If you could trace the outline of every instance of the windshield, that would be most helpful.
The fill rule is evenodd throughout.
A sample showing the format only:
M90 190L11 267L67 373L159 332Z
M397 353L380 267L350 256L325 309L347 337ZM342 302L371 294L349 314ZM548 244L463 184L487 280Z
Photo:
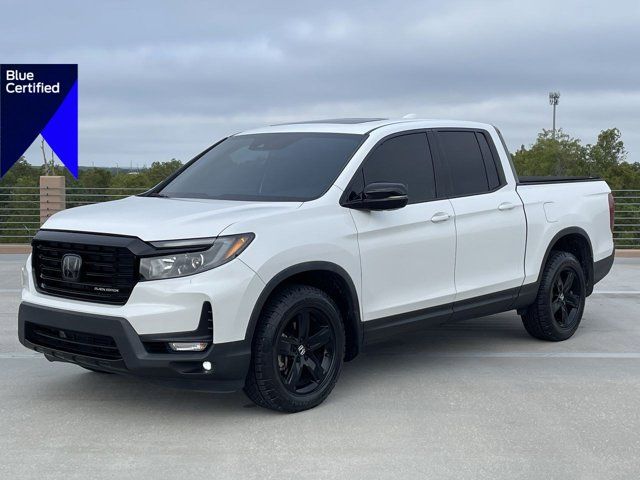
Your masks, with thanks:
M324 133L271 133L232 136L214 147L194 162L162 189L159 194L170 197L260 201L305 201L318 198L328 190L363 140L363 135Z

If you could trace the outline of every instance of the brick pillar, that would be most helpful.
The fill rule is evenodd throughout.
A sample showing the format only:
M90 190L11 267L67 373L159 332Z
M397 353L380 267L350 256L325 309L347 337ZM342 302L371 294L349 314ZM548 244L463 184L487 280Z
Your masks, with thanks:
M40 221L42 225L48 218L57 212L66 209L65 198L65 176L40 176Z

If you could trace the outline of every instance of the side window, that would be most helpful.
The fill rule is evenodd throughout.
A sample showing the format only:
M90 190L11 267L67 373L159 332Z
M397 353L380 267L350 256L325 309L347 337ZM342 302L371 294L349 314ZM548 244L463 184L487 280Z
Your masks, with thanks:
M489 146L486 136L482 133L476 131L476 137L480 147L484 161L490 190L496 188L500 185L500 181L495 159Z
M452 195L457 196L484 193L490 190L487 174L483 158L475 132L471 131L438 131L438 137L439 143L444 157L444 161L448 166L451 173Z
M428 201L436 198L436 193L433 164L425 133L414 133L391 138L380 145L372 152L363 165L362 169L365 184L376 182L385 182L402 183L406 185L408 190L409 204Z

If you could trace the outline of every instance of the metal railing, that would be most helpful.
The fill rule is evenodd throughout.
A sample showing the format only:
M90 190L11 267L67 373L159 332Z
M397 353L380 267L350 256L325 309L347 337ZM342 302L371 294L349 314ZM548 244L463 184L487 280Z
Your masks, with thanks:
M48 194L53 198L61 192L55 188L44 188L36 186L24 186L4 187L0 186L0 243L29 243L41 225L42 211L42 204L46 204ZM614 239L617 249L635 249L640 248L640 190L613 190L616 203L616 214L614 228ZM143 188L92 188L66 187L64 198L67 208L114 200L141 193L147 189Z
M70 187L66 189L66 200L67 208L69 208L119 199L133 195L137 195L149 189L147 188L90 188Z
M636 249L640 248L640 190L614 190L613 193L616 204L616 209L613 235L616 248L621 249Z
M0 242L5 243L28 243L40 226L40 187L16 186L12 187L0 187Z
M18 186L6 187L0 186L0 243L9 244L24 244L29 243L41 225L48 198L54 199L54 203L63 193L66 208L71 208L79 206L124 198L128 196L142 193L147 188L85 188L75 187L57 188L33 186Z

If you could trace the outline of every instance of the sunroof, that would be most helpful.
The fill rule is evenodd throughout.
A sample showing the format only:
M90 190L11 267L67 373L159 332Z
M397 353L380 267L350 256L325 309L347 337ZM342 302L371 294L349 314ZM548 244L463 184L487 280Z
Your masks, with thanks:
M386 120L385 118L339 118L337 119L313 120L307 121L295 122L291 122L275 125L312 124L357 124L377 121Z

